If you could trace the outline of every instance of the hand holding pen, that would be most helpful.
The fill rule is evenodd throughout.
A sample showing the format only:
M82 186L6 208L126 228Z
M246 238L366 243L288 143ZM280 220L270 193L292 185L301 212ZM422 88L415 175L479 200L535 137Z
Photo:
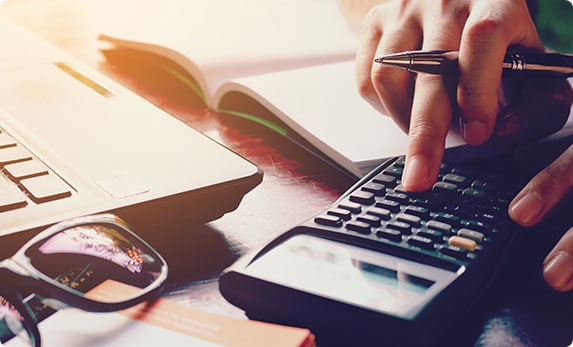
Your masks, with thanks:
M518 78L502 79L509 47L526 47L528 51L545 51L543 47L525 1L505 0L449 0L437 2L430 0L415 0L407 1L391 0L372 8L362 25L362 42L356 58L356 74L359 92L374 107L390 117L408 134L410 139L402 183L406 190L419 191L430 189L437 178L444 151L445 139L453 120L459 118L461 132L467 142L475 147L489 141L504 141L509 144L539 139L561 128L567 119L573 99L571 87L565 78L547 78L516 73ZM531 182L511 203L509 214L517 222L524 225L533 225L540 221L573 185L573 147ZM446 54L448 68L456 72L453 76L429 73L412 73L384 64L378 64L374 60L394 53L419 50L426 51L440 50L440 60ZM549 284L560 290L573 289L573 228L568 238L564 238L546 260L545 276ZM557 257L561 250L572 256ZM419 69L414 63L409 70Z
M502 63L502 72L505 74L512 74L519 75L524 74L546 76L565 77L569 77L573 76L573 55L554 53L532 52L525 53L513 51L509 51L505 56ZM458 74L458 62L459 52L451 50L432 50L430 51L410 51L385 55L374 60L377 63L384 64L416 73L426 73L442 75Z

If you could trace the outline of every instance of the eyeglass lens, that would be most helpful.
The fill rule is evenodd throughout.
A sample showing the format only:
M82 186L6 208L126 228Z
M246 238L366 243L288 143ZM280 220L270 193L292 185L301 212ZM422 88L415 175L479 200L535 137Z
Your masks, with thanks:
M86 224L63 230L46 239L40 241L28 248L25 253L29 258L32 265L41 272L74 289L79 290L85 293L106 280L112 280L138 288L145 288L154 283L161 274L164 263L153 250L137 238L110 225L102 224ZM122 301L126 298L119 297L111 300ZM73 264L74 268L69 267Z
M126 301L138 292L154 285L165 272L165 264L162 258L151 248L136 236L113 224L86 224L69 227L38 241L27 248L24 253L34 268L54 281L82 294L88 294L103 283L112 282L131 288L131 291L119 291L110 295L100 295L89 298L104 303L114 303ZM23 330L22 317L26 316L20 303L15 305L7 300L15 301L14 296L7 295L6 291L16 289L23 297L31 293L21 292L21 288L11 288L3 283L0 287L0 335L2 341L14 334L19 334ZM40 320L55 311L30 295L24 301Z

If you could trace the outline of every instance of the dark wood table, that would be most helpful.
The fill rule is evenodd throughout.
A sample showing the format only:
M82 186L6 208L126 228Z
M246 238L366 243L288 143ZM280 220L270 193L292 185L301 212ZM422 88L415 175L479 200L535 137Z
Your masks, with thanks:
M354 179L315 158L291 143L262 130L207 109L185 94L164 92L169 80L159 80L153 74L145 76L123 64L121 59L106 60L99 50L95 39L97 28L90 19L96 14L88 12L82 1L72 0L12 0L6 2L2 11L89 65L110 76L187 124L215 139L259 166L264 172L264 181L244 198L238 209L207 225L179 225L167 230L156 231L145 237L166 256L172 270L165 297L201 309L245 320L244 313L227 302L218 291L218 277L221 271L247 251L262 244L301 222L323 211L342 193L354 183ZM569 346L573 338L573 296L569 293L556 293L545 286L540 275L540 260L552 241L537 234L538 240L531 242L531 262L523 264L506 280L512 287L511 295L496 295L500 300L490 300L465 321L448 329L451 333L444 337L443 346L463 346L476 344L480 346ZM561 228L551 235L562 231L562 217L546 223L545 228ZM536 247L539 240L546 246ZM565 209L571 210L569 203Z

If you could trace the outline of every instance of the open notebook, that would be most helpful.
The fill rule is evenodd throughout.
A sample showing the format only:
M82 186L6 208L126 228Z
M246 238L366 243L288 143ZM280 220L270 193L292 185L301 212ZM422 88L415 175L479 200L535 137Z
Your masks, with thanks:
M58 49L5 18L0 18L0 160L0 236L35 230L66 218L106 211L117 213L131 224L149 227L166 222L207 222L236 208L244 195L261 181L261 173L256 166L162 111L110 79L80 63Z

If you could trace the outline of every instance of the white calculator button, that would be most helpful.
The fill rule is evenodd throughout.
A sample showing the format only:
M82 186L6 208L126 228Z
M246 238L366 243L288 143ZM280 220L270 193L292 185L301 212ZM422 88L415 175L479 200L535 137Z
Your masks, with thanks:
M476 241L464 237L458 236L453 236L448 239L448 244L452 246L456 246L473 252L476 249L477 245Z

